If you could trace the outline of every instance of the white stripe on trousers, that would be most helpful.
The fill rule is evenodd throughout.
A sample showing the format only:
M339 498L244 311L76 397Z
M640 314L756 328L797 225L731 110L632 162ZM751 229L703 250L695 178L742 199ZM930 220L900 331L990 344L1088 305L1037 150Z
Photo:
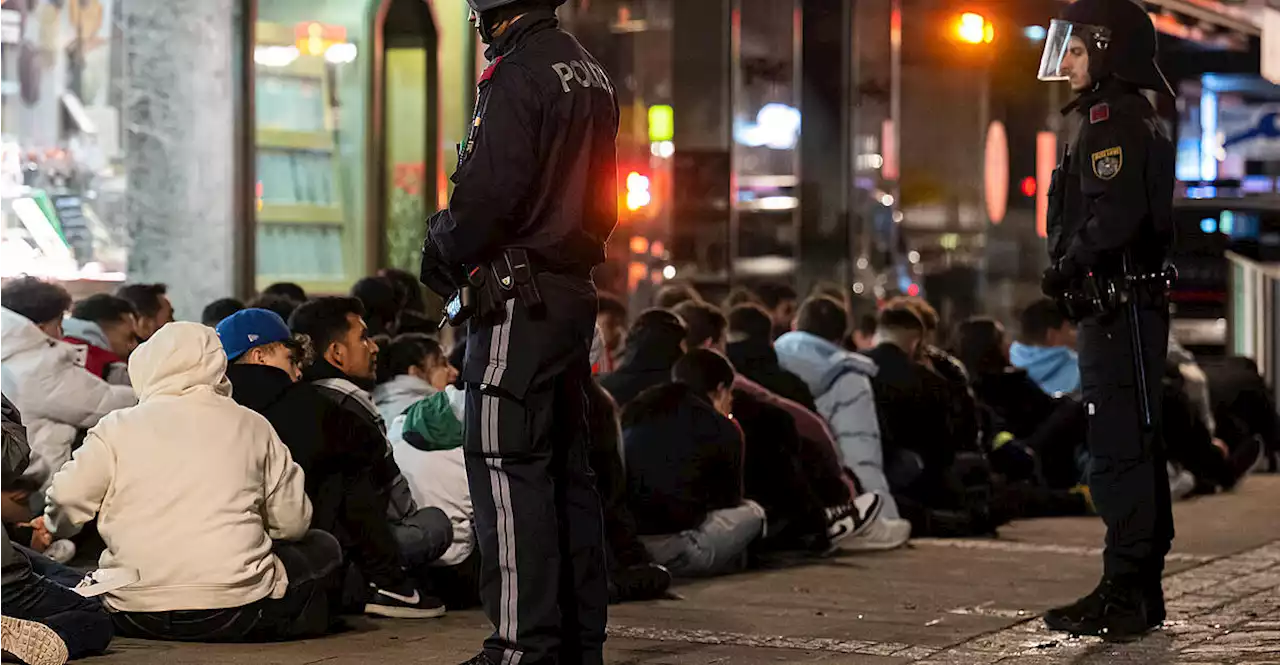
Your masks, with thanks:
M497 553L501 587L497 630L499 637L511 644L515 644L518 631L518 574L516 554L516 543L509 478L502 466L499 441L500 399L482 392L481 399L481 436L482 450L488 454L491 491L494 500L496 517ZM509 350L511 321L515 304L513 300L506 302L506 320L492 330L489 361L484 378L487 384L499 385L507 366L507 354ZM501 665L518 665L524 653L508 647L503 654Z

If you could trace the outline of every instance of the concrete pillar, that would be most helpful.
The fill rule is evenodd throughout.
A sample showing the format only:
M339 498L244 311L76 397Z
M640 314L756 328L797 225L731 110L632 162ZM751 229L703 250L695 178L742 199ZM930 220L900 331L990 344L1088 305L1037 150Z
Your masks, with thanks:
M179 318L194 319L211 300L236 294L243 286L236 276L243 262L238 221L244 216L237 203L247 193L237 192L236 171L243 129L237 125L237 105L240 101L241 25L242 0L120 0L123 61L120 83L123 156L126 178L125 213L131 242L128 267L130 282L165 282Z
M806 292L815 280L836 279L847 282L850 276L848 260L856 230L850 204L852 181L850 118L852 107L851 80L853 26L851 0L802 0L802 87L801 106L803 125L800 140L801 167L800 190L801 219L798 256L801 267L797 272L800 293Z

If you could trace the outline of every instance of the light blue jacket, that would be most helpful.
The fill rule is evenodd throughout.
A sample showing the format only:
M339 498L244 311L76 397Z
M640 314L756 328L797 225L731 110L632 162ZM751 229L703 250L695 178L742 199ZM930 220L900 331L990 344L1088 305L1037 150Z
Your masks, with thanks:
M852 470L865 490L878 492L886 502L881 513L887 518L898 519L899 515L884 473L883 453L871 379L877 372L876 364L865 356L851 352L810 333L796 331L785 334L774 343L781 366L805 380L814 396L818 412L828 423L836 437L843 464Z
M1077 393L1080 389L1081 383L1078 355L1067 347L1044 347L1027 345L1015 342L1010 349L1010 357L1012 365L1027 371L1029 377L1035 382L1049 395Z

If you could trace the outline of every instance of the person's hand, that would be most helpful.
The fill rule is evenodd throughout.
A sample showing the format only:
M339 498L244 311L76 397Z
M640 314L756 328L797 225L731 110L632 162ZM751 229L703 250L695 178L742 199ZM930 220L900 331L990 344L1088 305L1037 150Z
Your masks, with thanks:
M48 531L44 516L42 515L27 523L18 526L29 526L33 531L30 546L32 550L42 553L51 545L54 540L52 534Z
M1212 441L1213 444L1225 458L1230 458L1230 449L1226 442L1219 438L1215 437Z
M1057 262L1045 270L1042 276L1041 285L1041 290L1044 295L1051 297L1055 297L1061 295L1070 287L1073 275L1069 269L1068 265L1061 262Z
M447 299L458 289L458 285L450 277L451 272L444 262L444 258L428 233L423 245L421 259L419 280L427 287L441 297Z

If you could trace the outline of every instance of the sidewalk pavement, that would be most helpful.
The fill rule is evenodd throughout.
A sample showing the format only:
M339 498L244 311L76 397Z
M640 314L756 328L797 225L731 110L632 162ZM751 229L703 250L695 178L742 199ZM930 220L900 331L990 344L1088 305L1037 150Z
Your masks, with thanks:
M675 589L682 599L612 606L606 662L645 665L802 663L890 665L1089 664L1280 663L1280 476L1252 476L1233 494L1200 498L1175 505L1177 535L1167 568L1165 585L1170 617L1164 629L1135 643L1111 645L1092 638L1070 638L1043 630L1038 614L1090 591L1100 575L1101 522L1089 518L1030 520L1002 528L999 539L913 540L909 548L887 553L844 555L814 563L686 584ZM320 640L270 645L191 645L118 639L110 654L89 663L151 665L210 664L349 665L381 663L451 665L472 657L489 628L481 612L471 611L424 622L354 619L354 631Z

